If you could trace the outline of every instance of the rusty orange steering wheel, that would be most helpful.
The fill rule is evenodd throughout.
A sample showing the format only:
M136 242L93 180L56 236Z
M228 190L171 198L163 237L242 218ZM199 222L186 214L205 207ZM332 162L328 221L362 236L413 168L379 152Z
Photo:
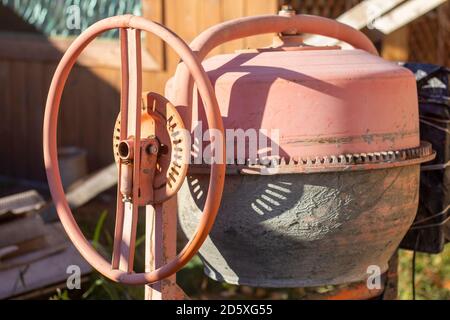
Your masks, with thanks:
M219 108L212 86L204 70L196 57L187 44L171 31L161 25L143 18L130 15L125 15L104 19L91 26L74 41L63 56L56 70L50 86L45 112L43 132L44 158L50 191L61 221L68 235L84 258L96 269L111 280L126 284L150 284L161 280L175 273L189 261L197 252L211 229L218 211L223 191L225 174L225 147L223 141L216 141L216 161L212 162L209 187L203 214L195 234L175 259L151 272L133 273L133 263L138 207L143 205L159 203L174 195L177 191L186 174L187 163L156 167L156 162L165 157L157 155L163 146L158 138L159 133L169 128L169 122L175 119L182 127L182 122L174 107L164 97L154 94L147 96L152 105L147 105L146 112L142 111L141 82L140 30L155 34L173 48L181 58L193 77L204 104L209 128L224 135L223 125ZM121 147L117 153L121 152L119 162L119 180L115 238L111 264L94 249L82 233L73 216L65 196L59 171L57 151L57 121L62 93L69 74L82 50L96 37L103 32L116 28L120 29L122 56L122 79L121 112L119 119L120 141ZM168 170L167 177L175 181L154 192L149 184L155 179L157 170L161 177L161 170ZM153 176L144 176L149 173L153 169ZM173 138L168 143L178 143ZM175 172L177 177L172 177Z

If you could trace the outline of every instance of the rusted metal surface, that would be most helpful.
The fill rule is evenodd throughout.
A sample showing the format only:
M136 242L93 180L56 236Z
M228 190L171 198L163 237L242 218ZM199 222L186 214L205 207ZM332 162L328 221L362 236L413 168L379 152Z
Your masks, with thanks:
M235 284L269 287L298 287L337 284L361 281L368 277L367 268L371 265L379 266L382 273L387 270L389 260L415 217L418 200L419 164L395 168L359 171L267 176L253 175L228 175L221 206L215 225L200 251L207 275L217 280ZM183 231L190 235L200 216L207 184L207 175L188 176L178 196L179 218Z
M385 288L383 282L379 289L369 289L366 282L362 281L357 283L351 284L342 288L339 288L329 293L322 295L318 298L328 300L368 300L377 298L382 295Z
M141 135L149 139L153 139L157 138L152 147L161 148L161 150L156 150L157 157L156 164L157 168L151 186L153 188L154 194L151 201L147 201L147 203L162 203L176 194L180 187L186 174L189 162L189 149L188 140L185 134L183 121L173 105L164 97L155 93L151 92L142 94L144 103L141 118ZM120 147L125 143L121 140L121 114L119 114L114 128L113 143L113 149L116 163L123 159L120 154ZM146 187L144 182L141 187ZM145 171L144 167L141 171Z

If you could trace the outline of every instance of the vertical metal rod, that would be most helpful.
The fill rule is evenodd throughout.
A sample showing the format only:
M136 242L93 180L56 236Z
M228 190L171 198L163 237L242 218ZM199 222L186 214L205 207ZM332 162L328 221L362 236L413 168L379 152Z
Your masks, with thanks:
M121 95L120 108L121 120L120 129L121 127L120 136L120 140L125 140L127 136L128 96L129 91L128 84L129 73L128 66L128 37L127 30L121 27L120 32L121 60ZM123 234L123 229L125 210L124 204L122 200L122 195L120 191L121 163L119 159L116 208L116 215L112 261L112 268L118 270L121 253L121 241Z
M138 214L139 188L139 175L141 155L140 138L141 127L140 122L142 105L141 96L142 89L141 56L141 45L140 30L132 29L127 29L128 39L128 68L129 72L128 83L128 105L127 128L128 136L134 136L133 179L132 177L133 185L132 202L125 204L124 228L123 230L119 268L131 272L133 271L135 248Z
M153 206L151 205L146 205L146 228L145 251L145 271L150 272L160 267L164 263L163 224L163 209L161 204ZM158 281L157 283L145 286L145 300L163 300L162 283Z
M145 260L146 272L151 272L175 258L176 254L176 223L177 207L176 196L161 204L153 206L150 205L146 206L146 251ZM176 276L175 274L159 282L151 285L145 285L145 300L165 300L188 299L183 291L176 283Z
M133 271L138 214L139 188L139 177L141 149L140 139L142 99L141 101L142 84L141 43L140 30L132 29L121 29L120 33L121 37L122 86L121 109L121 139L132 137L134 145L133 150L132 195L131 202L123 203L120 191L121 177L121 170L124 168L119 168L119 186L117 207L116 226L112 266L121 270L129 272Z

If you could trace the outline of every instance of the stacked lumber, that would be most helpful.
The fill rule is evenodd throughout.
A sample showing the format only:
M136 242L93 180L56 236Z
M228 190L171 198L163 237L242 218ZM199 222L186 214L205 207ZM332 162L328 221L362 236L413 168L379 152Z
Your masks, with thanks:
M71 265L78 265L82 275L90 272L91 268L79 254L67 238L63 229L59 222L46 224L37 212L45 203L43 198L34 190L0 198L0 299L15 297L57 284L65 284L68 277L67 268Z

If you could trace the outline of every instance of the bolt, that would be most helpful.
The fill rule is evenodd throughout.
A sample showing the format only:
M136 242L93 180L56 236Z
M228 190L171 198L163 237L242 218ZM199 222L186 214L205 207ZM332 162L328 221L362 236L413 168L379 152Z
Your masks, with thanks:
M289 17L295 16L296 12L291 5L285 4L286 5L282 5L280 12L279 10L279 15Z
M290 18L294 17L296 14L296 12L291 5L283 5L278 13L278 15L285 17ZM283 35L296 35L298 32L298 30L294 29L288 29L290 30L286 30L281 33Z
M157 154L158 152L158 147L155 145L149 144L146 149L147 154Z

